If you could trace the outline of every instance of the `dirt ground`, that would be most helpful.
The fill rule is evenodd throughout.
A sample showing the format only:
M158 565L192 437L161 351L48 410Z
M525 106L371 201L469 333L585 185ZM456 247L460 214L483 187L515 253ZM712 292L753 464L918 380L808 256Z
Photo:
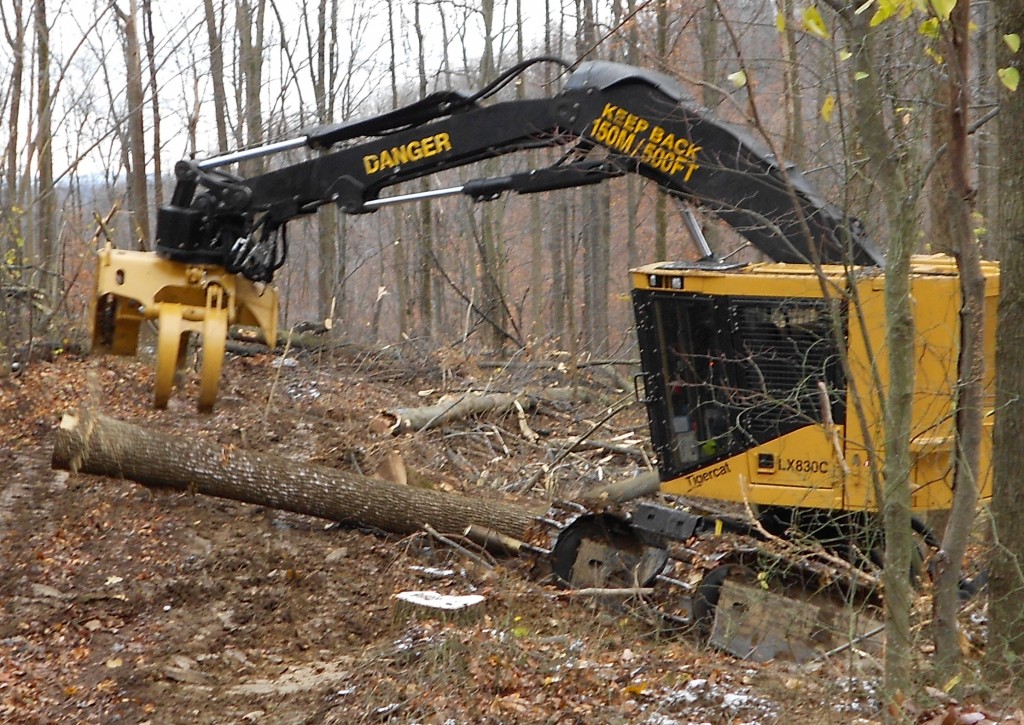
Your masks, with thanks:
M149 490L131 482L50 470L51 438L63 412L84 406L164 431L368 473L394 452L400 453L418 484L506 500L513 485L551 467L526 498L542 502L547 492L570 497L591 485L634 473L643 466L642 456L583 451L555 463L549 440L583 434L625 393L597 371L584 382L607 395L598 404L543 404L524 420L541 438L530 441L516 416L487 416L396 439L372 435L369 423L380 410L433 402L441 392L470 388L500 390L569 383L568 372L540 369L482 370L455 355L423 354L410 349L371 355L345 352L227 357L217 409L210 416L196 413L197 375L189 373L166 411L151 410L152 370L146 361L64 356L0 380L0 723L650 723L869 723L877 720L878 661L853 654L805 666L777 662L757 666L710 650L689 635L660 632L642 603L628 606L565 598L526 560L505 560L492 569L422 535L402 538L224 500ZM413 612L394 598L409 589L485 596L474 616L432 617ZM642 412L635 406L602 426L599 438L634 446L647 437ZM939 698L907 709L918 722L938 722L948 703ZM1008 710L972 704L955 712L984 713L993 721L1018 722Z

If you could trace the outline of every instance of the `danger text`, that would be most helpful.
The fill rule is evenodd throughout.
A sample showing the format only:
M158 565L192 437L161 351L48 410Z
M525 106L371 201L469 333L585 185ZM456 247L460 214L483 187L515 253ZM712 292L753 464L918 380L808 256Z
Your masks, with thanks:
M452 150L452 145L448 133L440 133L401 145L382 150L378 153L365 155L363 159L366 174L371 175L388 169L434 156Z

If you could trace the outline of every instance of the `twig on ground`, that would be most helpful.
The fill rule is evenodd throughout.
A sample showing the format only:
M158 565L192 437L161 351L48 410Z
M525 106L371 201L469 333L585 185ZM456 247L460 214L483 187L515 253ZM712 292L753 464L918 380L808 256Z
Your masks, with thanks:
M424 524L423 528L431 537L455 550L463 555L479 564L487 569L494 569L494 564L486 560L450 538L441 534L428 524Z
M644 596L654 594L656 588L646 587L614 588L595 588L590 588L573 589L556 592L556 596L563 597L593 596L596 597L623 597Z

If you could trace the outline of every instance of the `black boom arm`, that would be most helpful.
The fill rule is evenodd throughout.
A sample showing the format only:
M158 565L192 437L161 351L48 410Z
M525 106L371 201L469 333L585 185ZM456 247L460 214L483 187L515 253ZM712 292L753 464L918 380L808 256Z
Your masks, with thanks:
M171 203L158 212L157 251L166 258L192 263L219 264L257 281L268 281L283 261L283 253L271 240L286 222L333 202L349 215L372 211L392 199L379 196L389 186L461 166L531 148L569 146L571 151L552 167L467 182L462 186L425 194L461 193L483 201L507 191L530 193L594 183L626 173L638 173L656 182L662 189L723 218L767 256L777 261L881 265L884 261L870 239L836 207L822 200L799 171L782 166L744 130L708 116L668 76L616 63L587 62L570 75L562 92L551 98L480 104L480 97L445 92L377 117L309 129L301 138L203 161L182 161L176 168L177 184ZM327 150L315 157L246 179L219 170L230 163L300 147ZM423 194L410 194L399 199L420 198Z

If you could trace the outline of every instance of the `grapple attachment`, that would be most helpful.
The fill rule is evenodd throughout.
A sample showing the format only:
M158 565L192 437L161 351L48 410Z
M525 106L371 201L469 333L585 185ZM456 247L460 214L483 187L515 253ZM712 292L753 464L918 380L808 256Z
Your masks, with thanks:
M115 249L109 244L99 251L92 316L92 347L94 352L121 355L136 355L141 324L147 320L156 321L158 327L154 403L157 408L165 408L173 389L175 374L184 364L189 336L198 332L202 338L200 390L198 406L201 411L210 411L216 399L229 325L259 326L269 344L276 340L278 297L276 287L254 283L219 266L188 264L163 259L153 253Z

